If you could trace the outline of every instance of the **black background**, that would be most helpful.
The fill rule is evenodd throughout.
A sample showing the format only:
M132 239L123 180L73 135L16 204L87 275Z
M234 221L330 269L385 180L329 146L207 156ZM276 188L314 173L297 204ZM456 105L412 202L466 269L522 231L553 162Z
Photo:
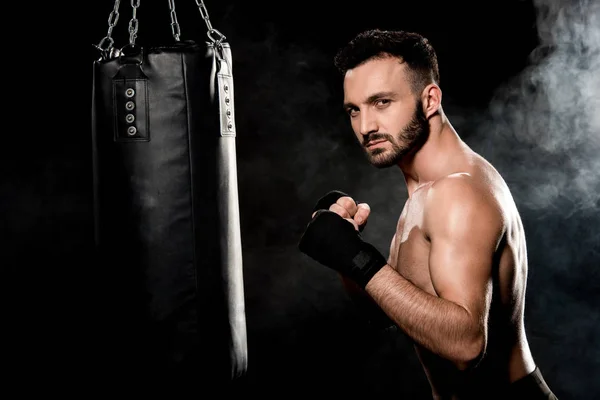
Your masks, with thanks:
M297 243L315 200L329 189L340 189L371 205L372 213L365 237L386 253L407 192L398 169L377 170L369 165L357 144L341 106L341 79L331 64L335 50L365 28L414 30L428 37L438 52L444 109L460 135L499 169L511 187L524 222L528 241L530 270L527 296L526 329L535 360L560 399L590 399L600 396L596 377L600 375L598 289L600 238L598 231L600 122L597 116L600 94L600 9L594 2L506 1L469 3L434 1L413 3L393 1L366 2L334 1L272 2L256 1L205 1L212 26L225 35L232 48L234 67L238 171L249 353L247 393L281 393L278 397L320 393L389 395L412 399L430 399L430 388L408 340L401 332L377 333L365 330L335 275L297 252ZM51 335L59 336L65 348L77 345L78 363L95 361L98 336L81 321L93 318L98 291L86 266L92 239L90 134L64 123L62 140L44 139L43 145L28 153L29 160L22 169L2 170L2 223L10 238L5 243L5 262L22 280L18 287L5 280L12 310L16 337L32 334L37 338L20 347L9 344L18 356L13 368L37 379L42 364L51 370L54 362L26 349L52 347ZM140 2L138 43L171 42L168 1L157 2ZM97 54L92 47L105 36L113 3L105 0L86 6L90 67ZM207 30L194 1L175 1L182 39L206 40ZM117 47L127 44L131 4L123 0L119 22L113 33ZM62 302L32 300L31 292L40 289L62 298ZM53 278L69 283L67 290L51 290L43 283ZM32 330L24 327L43 314L50 316ZM88 368L91 375L110 364ZM69 386L64 379L54 384Z

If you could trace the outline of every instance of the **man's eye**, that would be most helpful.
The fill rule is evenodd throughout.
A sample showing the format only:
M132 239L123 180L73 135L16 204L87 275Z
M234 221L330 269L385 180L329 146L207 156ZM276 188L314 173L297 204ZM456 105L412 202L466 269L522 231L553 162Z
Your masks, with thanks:
M352 117L352 116L356 116L358 112L358 110L354 108L351 108L347 109L347 111L348 115Z
M378 101L377 99L376 105L380 106L384 106L390 103L390 100L388 99L379 99Z

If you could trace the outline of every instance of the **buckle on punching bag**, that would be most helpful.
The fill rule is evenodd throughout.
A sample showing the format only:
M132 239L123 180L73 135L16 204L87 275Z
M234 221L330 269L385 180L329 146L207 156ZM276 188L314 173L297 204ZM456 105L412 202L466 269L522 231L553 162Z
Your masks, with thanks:
M112 80L113 92L114 139L116 142L149 141L150 137L148 117L148 110L149 106L148 97L148 78L142 70L143 50L140 49L137 53L131 54L127 54L121 51L117 60L121 65Z

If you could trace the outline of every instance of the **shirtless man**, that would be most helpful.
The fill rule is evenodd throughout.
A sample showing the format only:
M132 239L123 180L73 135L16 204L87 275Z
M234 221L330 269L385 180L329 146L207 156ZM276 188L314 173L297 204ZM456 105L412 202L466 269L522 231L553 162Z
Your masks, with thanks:
M369 161L379 169L397 165L402 172L408 192L408 199L400 216L387 260L373 245L363 241L360 233L370 213L368 203L357 204L347 193L331 191L319 200L299 244L301 251L320 263L335 270L378 306L392 322L411 338L430 384L434 399L557 399L546 384L531 354L524 326L524 307L528 266L525 236L519 213L507 185L495 168L463 142L443 112L437 58L429 41L416 33L373 30L361 33L336 55L335 64L344 76L344 107L349 116L352 128Z

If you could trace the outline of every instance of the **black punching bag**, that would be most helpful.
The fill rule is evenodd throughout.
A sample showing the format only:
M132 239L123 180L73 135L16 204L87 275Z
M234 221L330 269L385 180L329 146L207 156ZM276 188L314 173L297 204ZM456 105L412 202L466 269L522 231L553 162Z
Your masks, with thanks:
M94 62L92 118L95 223L98 275L103 287L100 301L105 315L102 321L109 363L106 367L107 382L120 380L150 391L162 385L176 389L217 387L237 380L247 373L247 348L235 150L235 131L232 60L229 44L220 40L211 42L176 41L173 45L104 51L102 57Z

